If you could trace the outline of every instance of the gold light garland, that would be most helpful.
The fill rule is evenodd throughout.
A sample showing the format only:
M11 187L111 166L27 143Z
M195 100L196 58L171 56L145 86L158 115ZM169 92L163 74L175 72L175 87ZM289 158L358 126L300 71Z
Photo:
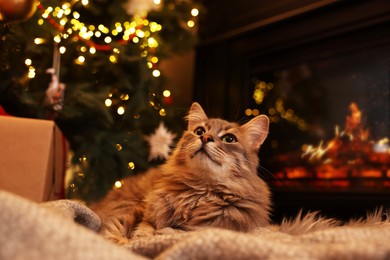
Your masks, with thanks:
M151 71L152 76L157 78L161 76L161 72L158 67L159 59L155 54L160 42L153 35L164 29L162 25L154 21L150 21L145 17L134 15L131 21L119 22L114 22L114 28L109 28L102 24L96 25L90 25L80 22L81 14L71 9L78 0L70 2L65 2L56 7L50 6L46 7L40 2L37 9L41 12L41 16L38 20L38 25L42 26L44 23L48 23L55 28L59 32L53 37L53 41L58 44L60 53L65 54L67 50L65 46L61 45L62 41L72 37L73 40L82 42L84 45L77 48L80 52L79 56L74 60L75 64L84 65L86 61L86 54L95 55L98 51L108 53L108 58L111 63L116 63L120 50L111 46L117 45L136 44L140 46L141 52L141 56L146 59L147 66ZM195 18L200 14L198 8L191 8L191 15L194 19L190 19L187 23L187 27L191 28L195 26ZM35 69L32 62L29 58L24 62L28 68L28 78L35 78ZM112 106L112 93L110 93L105 101L105 105L108 107ZM33 41L36 45L46 43L46 40L42 38L37 38ZM125 108L122 105L117 108L117 113L122 116L125 112ZM166 115L165 109L158 107L159 113L162 117ZM89 5L89 0L82 0L81 4L85 6ZM152 2L157 6L162 4L160 0L156 0ZM164 95L166 98L170 96L170 91L167 90ZM96 43L96 41L104 41L105 44Z
M41 13L41 17L38 21L38 25L43 25L45 21L49 23L58 30L58 34L54 36L53 41L60 44L62 40L72 36L75 40L84 42L89 47L83 46L79 48L82 53L74 62L81 65L86 61L83 53L88 52L94 55L97 51L112 52L108 59L113 63L117 61L116 57L119 53L119 49L111 47L110 43L113 43L113 38L117 38L121 33L121 39L116 42L121 45L132 43L139 44L144 51L141 55L147 58L147 65L152 71L152 76L159 77L161 73L156 67L159 60L154 54L159 44L153 34L162 30L162 25L138 15L134 16L132 21L127 21L123 23L118 22L114 23L115 27L110 29L101 23L99 26L89 25L79 21L81 16L77 11L72 11L72 6L79 1L74 1L73 4L66 2L59 6L55 7L49 6L45 8L41 2L38 7ZM194 17L198 16L200 10L193 8L190 13ZM35 38L35 44L41 44L46 41L41 38ZM92 39L103 39L106 44L98 44ZM63 55L66 51L65 46L60 46L60 51ZM194 21L190 19L188 27L194 27ZM89 5L89 1L85 0L80 2L85 6ZM154 1L154 5L160 5L162 1ZM72 25L65 31L66 26L69 22Z
M301 131L306 131L308 126L305 120L297 115L292 108L285 108L283 99L277 98L273 107L268 108L268 114L271 122L275 123L279 122L280 119L284 119L290 123L296 125ZM274 84L270 82L269 83L256 79L254 81L255 85L254 90L252 97L257 105L262 104L264 100L268 93L274 89ZM248 116L256 116L260 114L260 112L256 107L255 109L247 108L244 113Z

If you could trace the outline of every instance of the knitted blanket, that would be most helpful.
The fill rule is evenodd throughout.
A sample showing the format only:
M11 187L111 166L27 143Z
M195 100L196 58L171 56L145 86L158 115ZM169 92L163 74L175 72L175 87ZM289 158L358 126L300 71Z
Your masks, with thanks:
M96 233L100 225L100 219L90 210L78 201L62 200L38 204L9 193L0 191L0 259L146 259L150 258L163 259L390 259L390 220L373 219L336 227L329 227L293 235L282 232L276 225L260 229L252 233L243 233L219 229L207 229L199 231L159 235L129 242L125 247L114 244L106 240ZM304 226L303 222L297 224Z

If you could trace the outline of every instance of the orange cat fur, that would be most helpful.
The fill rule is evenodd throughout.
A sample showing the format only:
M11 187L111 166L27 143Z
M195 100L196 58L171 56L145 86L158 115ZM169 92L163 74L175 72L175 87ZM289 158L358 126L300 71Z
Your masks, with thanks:
M109 239L122 243L131 238L153 235L163 230L183 230L187 231L207 227L217 227L246 232L269 223L270 195L268 187L257 174L258 160L258 150L268 134L269 121L267 117L263 115L254 118L242 126L216 118L208 118L199 103L193 103L188 116L188 129L184 133L175 150L166 163L143 174L125 179L122 188L113 190L101 201L91 207L102 219L101 233Z

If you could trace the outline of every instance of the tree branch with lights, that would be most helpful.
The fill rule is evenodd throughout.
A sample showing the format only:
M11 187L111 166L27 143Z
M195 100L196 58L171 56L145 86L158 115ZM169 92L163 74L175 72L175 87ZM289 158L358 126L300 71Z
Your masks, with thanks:
M175 133L181 131L183 125L177 118L181 118L165 100L171 91L162 88L165 77L159 68L160 61L173 55L191 50L197 40L194 28L200 7L196 2L180 0L151 1L125 0L74 0L70 1L48 0L34 3L32 16L25 20L18 18L13 21L8 11L4 13L4 1L0 0L0 27L1 33L0 46L1 50L0 63L0 104L7 112L17 116L51 119L55 120L69 142L72 153L67 191L68 197L92 201L101 197L117 181L128 175L135 174L161 161L158 155L159 160L149 161L150 142L147 136L152 135L162 122Z

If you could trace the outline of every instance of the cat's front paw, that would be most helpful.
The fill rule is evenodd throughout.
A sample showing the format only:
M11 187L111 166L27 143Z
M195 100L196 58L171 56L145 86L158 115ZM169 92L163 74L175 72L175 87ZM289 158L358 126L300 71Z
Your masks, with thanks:
M124 245L128 243L129 243L129 239L119 234L110 232L111 231L105 230L101 232L101 236L102 234L104 238L110 241L120 245Z
M155 234L155 230L151 225L143 223L141 223L132 234L131 237L131 239L138 239L152 236Z
M132 241L134 239L139 239L149 237L154 235L154 232L151 232L143 230L138 230L134 231L134 232L131 237Z
M156 236L157 235L161 235L170 234L180 233L184 232L184 230L170 227L166 227L155 231Z

